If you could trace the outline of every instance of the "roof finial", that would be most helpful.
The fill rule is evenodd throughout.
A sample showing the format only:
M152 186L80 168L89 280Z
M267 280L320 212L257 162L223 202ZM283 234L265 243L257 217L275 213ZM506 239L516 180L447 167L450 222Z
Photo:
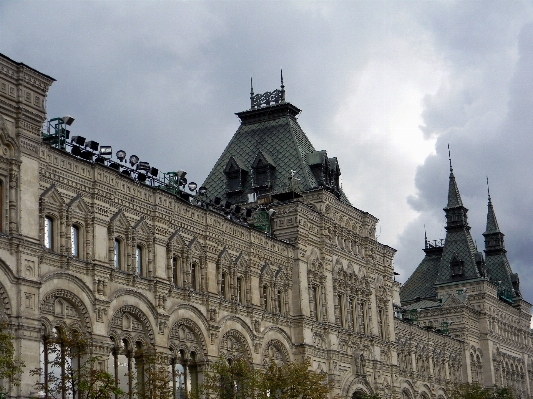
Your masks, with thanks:
M487 185L488 201L491 202L490 191L489 180L487 175L486 179Z
M250 95L251 105L252 110L254 106L253 101L254 94L253 87L253 79L252 75L250 79L251 89Z
M450 172L453 173L452 163L451 158L450 146L448 142L448 150L449 160L450 168Z
M429 247L428 246L427 235L426 227L424 223L424 230L425 244L425 248Z
M285 88L283 80L283 72L281 68L281 98L281 102L285 102Z

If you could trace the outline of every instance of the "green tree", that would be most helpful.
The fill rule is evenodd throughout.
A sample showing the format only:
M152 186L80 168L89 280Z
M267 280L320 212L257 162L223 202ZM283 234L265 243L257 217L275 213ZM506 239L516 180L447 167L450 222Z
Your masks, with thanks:
M255 368L247 361L240 359L236 360L230 364L224 359L220 359L210 366L204 376L204 380L198 393L192 393L195 398L202 393L206 398L235 399L270 399L274 398L287 399L325 399L332 390L332 386L325 373L320 373L310 370L311 362L307 359L301 362L290 362L282 365L272 362L264 369Z
M24 364L19 358L15 356L15 351L13 342L14 338L12 334L10 334L7 322L2 322L0 325L0 395L7 393L8 386L2 386L2 382L9 381L12 385L17 386L20 384L20 377L23 371Z
M70 397L85 399L111 399L123 393L116 384L114 377L105 370L105 358L91 354L91 342L76 330L64 330L60 329L54 338L49 340L45 346L45 369L39 368L35 369L30 372L33 376L38 376L38 380L35 385L36 389L44 393L46 398L63 399Z
M137 356L138 360L142 365L142 370L141 374L137 373L135 387L136 395L141 399L173 399L173 391L172 376L166 356L157 352L153 347L145 349L142 353Z
M477 384L459 384L453 388L452 393L451 391L450 399L515 399L515 395L511 389L505 387L495 388L484 388Z

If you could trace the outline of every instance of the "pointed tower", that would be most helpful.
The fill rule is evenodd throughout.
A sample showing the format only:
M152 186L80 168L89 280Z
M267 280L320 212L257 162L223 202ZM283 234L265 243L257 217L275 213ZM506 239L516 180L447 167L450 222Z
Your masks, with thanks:
M504 234L500 231L491 199L489 190L488 195L488 205L486 231L483 234L485 241L485 261L487 273L490 280L499 286L498 295L503 298L509 300L517 297L521 297L519 285L519 279L517 274L512 272L511 268L506 255L506 250L504 244Z
M482 253L478 252L471 236L467 217L468 209L463 205L458 186L453 171L450 158L450 169L447 205L444 209L446 217L446 237L443 244L442 240L430 242L424 235L425 246L424 251L426 255L420 264L400 290L402 305L424 302L425 306L433 306L430 301L435 301L437 297L436 289L438 285L478 279L486 277L485 265Z
M450 169L448 199L447 205L444 209L446 217L446 236L445 243L439 267L439 272L435 284L445 284L453 282L482 278L486 277L483 257L481 253L477 251L470 232L467 215L468 210L463 205L450 161Z
M267 199L272 197L281 200L295 197L295 191L304 192L319 189L325 189L336 195L338 199L347 204L349 203L340 186L339 179L341 172L336 158L329 158L326 151L316 151L297 121L297 117L301 110L285 100L285 88L282 72L280 89L255 95L251 80L250 99L250 109L236 114L242 123L211 171L203 185L207 188L210 197L218 197L234 204L253 202L257 199Z

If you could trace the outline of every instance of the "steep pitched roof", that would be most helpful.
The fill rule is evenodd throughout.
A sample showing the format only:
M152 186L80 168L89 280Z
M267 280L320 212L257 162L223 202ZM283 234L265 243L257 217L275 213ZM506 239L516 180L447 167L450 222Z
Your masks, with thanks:
M283 102L262 107L253 107L249 110L236 114L241 120L240 126L216 163L203 184L208 190L210 196L216 197L227 198L235 202L241 202L246 200L246 194L252 191L253 176L252 167L258 155L266 159L268 164L272 165L271 194L284 192L288 190L291 171L296 171L297 184L296 188L300 191L308 191L319 187L307 161L307 155L315 152L315 148L301 128L296 118L301 111L291 103ZM244 178L242 192L228 195L227 178L224 174L224 170L231 157L239 160L239 164L249 172ZM350 204L343 192L339 189L339 196L341 201Z
M483 261L481 253L478 252L470 233L470 227L467 220L467 214L468 210L463 206L458 187L452 169L450 168L448 199L447 207L443 209L445 210L447 222L446 229L446 239L440 264L438 276L434 284L440 284L458 281L461 281L484 277Z
M489 194L488 201L488 210L487 215L486 230L484 234L496 233L500 233L500 230L497 221L490 195Z
M509 262L506 256L506 252L504 244L504 235L500 230L497 221L493 205L489 193L488 200L488 204L486 230L483 234L485 238L485 264L489 280L493 282L499 286L500 291L504 291L514 297L520 297L519 282L518 275L513 273Z
M400 289L400 296L402 305L413 301L420 297L421 299L426 298L432 298L436 297L436 292L434 286L435 281L437 277L442 251L426 251L426 255L422 261L413 273Z
M450 168L449 186L448 195L448 199L447 208L459 207L460 206L462 207L463 205L457 184L453 173L453 169Z

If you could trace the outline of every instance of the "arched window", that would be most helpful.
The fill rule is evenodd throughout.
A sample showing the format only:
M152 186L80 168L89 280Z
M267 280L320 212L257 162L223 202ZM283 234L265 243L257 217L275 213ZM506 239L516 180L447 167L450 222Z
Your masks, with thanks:
M76 330L66 331L56 326L48 336L44 336L41 345L42 352L40 357L42 374L41 378L44 388L45 397L52 397L51 392L64 398L72 398L77 397L77 372L81 363L81 359L86 353L87 349L86 342L81 335Z
M172 359L171 367L172 371L173 393L174 391L173 399L180 399L186 397L187 392L185 383L186 379L185 377L186 375L185 363L183 360L184 355L184 351L182 349L180 352L180 356Z
M114 241L114 267L117 269L121 269L122 257L122 243L119 238L115 238Z
M44 220L44 247L50 250L54 250L54 222L51 216L46 216Z
M79 258L80 256L79 241L79 233L80 231L78 226L76 225L72 225L71 228L71 255L74 257Z
M143 251L141 246L136 246L136 250L135 254L136 260L136 273L140 276L144 275L143 274Z

